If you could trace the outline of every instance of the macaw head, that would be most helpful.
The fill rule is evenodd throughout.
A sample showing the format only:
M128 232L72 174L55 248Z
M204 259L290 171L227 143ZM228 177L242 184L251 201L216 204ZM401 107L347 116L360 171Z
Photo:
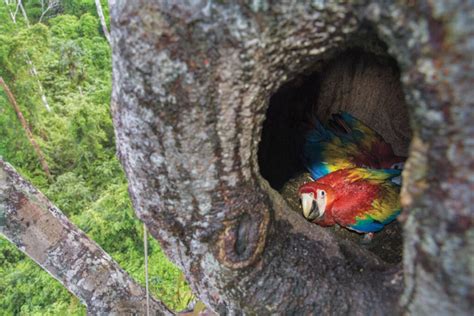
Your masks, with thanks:
M335 198L335 193L333 189L329 186L321 183L315 182L311 182L301 186L299 189L300 202L303 210L303 214L305 218L311 221L323 218L332 204Z

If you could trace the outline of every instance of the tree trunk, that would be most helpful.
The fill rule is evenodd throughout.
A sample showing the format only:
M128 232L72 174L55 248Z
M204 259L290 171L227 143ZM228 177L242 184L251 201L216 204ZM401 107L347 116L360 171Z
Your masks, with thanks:
M52 179L49 167L43 154L39 146L35 140L27 122L26 121L18 105L14 96L10 90L8 86L4 81L2 77L0 77L0 84L5 92L19 120L25 132L27 137L33 148L40 162L42 168L49 180Z
M130 183L130 193L137 213L173 261L181 267L198 296L219 313L269 314L274 313L303 314L399 314L405 312L417 314L468 314L472 310L473 272L469 254L473 252L472 175L472 145L469 141L474 121L472 114L473 86L472 67L472 30L461 27L473 6L460 1L448 6L422 1L405 5L358 1L354 3L298 2L291 5L278 2L257 1L239 4L207 1L141 1L128 2L121 0L111 8L114 83L112 108L120 158ZM399 64L414 134L407 170L404 174L405 231L403 265L389 265L359 245L338 238L325 229L307 222L293 211L261 175L257 160L258 146L269 99L280 86L302 74L314 71L330 57L354 44L364 46L364 37L359 36L362 29L375 30Z
M64 216L59 209L55 206L42 194L20 176L11 166L0 160L0 233L8 239L60 282L86 305L89 314L108 314L120 315L127 314L145 314L146 300L145 290L128 276L115 261ZM151 298L150 303L150 309L154 314L167 315L173 315L163 304Z

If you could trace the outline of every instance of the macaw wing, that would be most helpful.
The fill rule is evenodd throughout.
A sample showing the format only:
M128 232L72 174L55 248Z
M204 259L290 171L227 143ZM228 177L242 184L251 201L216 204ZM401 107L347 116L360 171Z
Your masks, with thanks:
M324 149L331 140L332 136L324 127L320 121L316 119L315 124L313 129L308 132L305 136L305 141L303 149L303 160L304 164L308 170L311 174L311 177L315 180L321 177L330 172L324 163Z
M400 186L390 181L382 180L379 177L372 181L372 183L379 182L379 191L377 195L373 200L369 208L357 216L355 218L355 224L348 226L350 228L360 232L375 232L381 230L386 225L391 222L400 214L401 210L399 195Z
M372 184L383 186L388 185L392 186L393 185L399 188L399 185L395 184L389 180L401 176L402 170L398 169L380 169L358 168L354 168L347 171L347 175L348 179L352 182L360 181L362 180Z
M388 208L381 210L370 210L365 213L361 215L356 217L355 224L349 225L347 227L359 232L363 232L365 233L372 232L376 232L382 229L386 225L393 221L401 212L401 208Z
M382 159L385 157L390 157L394 155L391 145L386 142L381 135L358 119L346 112L342 112L337 114L333 114L329 124L331 128L330 130L336 135L347 142L352 142L358 145L360 149L365 151L371 155Z
M340 137L348 139L355 142L361 142L368 141L383 140L382 136L361 121L346 112L341 112L336 114L332 114L332 118L329 125L334 127L330 130Z
M324 126L320 121L316 120L315 127L306 134L303 152L303 160L306 167L310 172L313 179L315 180L337 170L352 168L359 166L375 167L372 162L376 160L359 150L356 144L344 142L338 137L328 130Z
M376 170L360 168L355 168L349 170L339 171L344 173L344 185L338 188L341 197L334 206L333 213L336 221L344 226L359 232L375 232L381 230L385 225L394 220L400 212L401 208L399 198L399 193L400 187L389 180L401 172L398 170ZM335 182L330 175L321 181Z
M313 179L316 180L332 172L341 168L342 159L335 160L342 155L338 153L338 157L332 157L333 150L328 150L329 148L334 147L333 142L336 141L334 134L328 131L320 121L316 119L315 121L314 128L307 133L305 137L305 141L303 151L303 160L306 167L310 172Z
M356 221L355 224L347 226L347 227L356 231L365 233L374 232L380 231L383 227L393 221L400 214L401 210L400 208L398 209L388 210L384 218L380 220L375 218L369 214L364 214L361 216L356 217Z

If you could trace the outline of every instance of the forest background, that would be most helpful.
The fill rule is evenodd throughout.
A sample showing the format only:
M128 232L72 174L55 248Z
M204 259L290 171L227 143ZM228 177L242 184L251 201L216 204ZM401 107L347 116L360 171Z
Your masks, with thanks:
M110 112L111 76L111 50L102 30L94 0L55 1L31 0L22 2L27 19L14 1L1 1L0 6L0 75L10 88L29 127L44 156L51 173L51 179L46 175L34 150L5 92L0 88L0 155L38 188L78 226L118 262L135 280L144 285L144 265L143 228L140 221L135 217L127 190L127 183L115 153L114 135ZM59 283L4 238L0 237L0 315L86 315L85 307ZM149 280L151 293L174 310L183 309L193 297L180 270L169 262L154 239L149 238ZM108 13L107 1L101 1L107 25Z

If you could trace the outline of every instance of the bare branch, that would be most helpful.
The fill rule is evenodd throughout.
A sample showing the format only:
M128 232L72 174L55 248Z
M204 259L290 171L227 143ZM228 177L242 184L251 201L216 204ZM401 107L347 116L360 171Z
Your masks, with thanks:
M31 131L19 107L13 94L6 83L4 81L2 77L0 77L0 84L5 92L19 120L26 134L29 141L33 147L38 157L43 170L47 176L51 180L52 178L50 172L49 167L43 154L39 146L35 140Z
M41 23L43 18L46 14L50 10L59 6L59 2L57 1L48 1L48 4L46 8L44 8L44 2L43 0L41 1L42 13L39 19L40 24Z
M23 6L22 4L22 0L18 0L18 5L21 11L27 25L27 27L30 27L30 23L28 17L26 13L26 11Z
M107 28L107 27L100 0L95 0L96 7L97 9L97 13L100 19L101 24L103 32L110 46L111 41L110 38L110 34Z
M0 233L13 243L59 281L86 305L90 314L145 314L146 304L145 290L138 284L106 253L93 241L67 219L58 208L54 205L40 192L18 174L14 168L0 159ZM165 305L154 299L150 299L150 309L155 314L172 315Z
M9 14L14 24L15 22L16 24L16 16L18 12L20 3L18 1L16 7L14 14L11 10L10 11L8 7L10 4L11 3L7 0L4 1L6 6L7 6Z

